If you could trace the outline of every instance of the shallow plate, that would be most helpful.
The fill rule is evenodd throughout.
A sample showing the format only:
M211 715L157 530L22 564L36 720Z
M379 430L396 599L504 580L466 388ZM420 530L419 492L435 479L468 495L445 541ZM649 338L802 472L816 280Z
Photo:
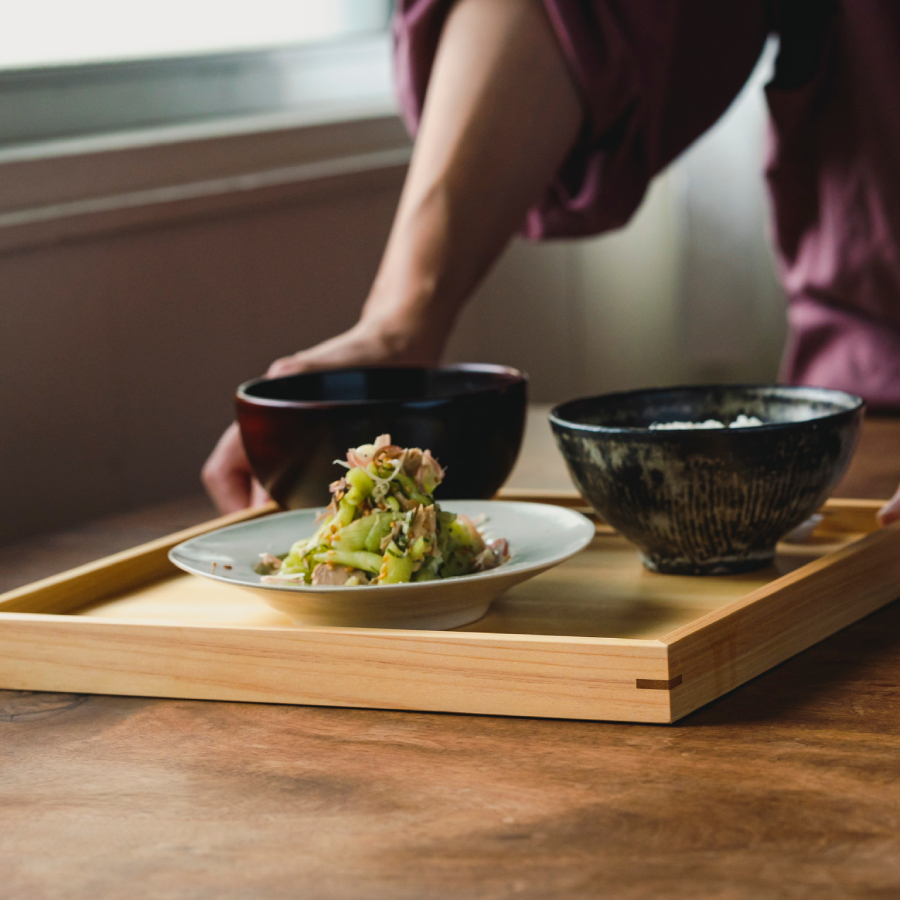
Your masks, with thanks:
M485 518L482 527L488 538L506 537L510 544L511 560L496 569L471 575L420 583L350 587L263 584L253 568L261 553L284 554L294 542L313 533L319 509L296 510L256 519L210 532L174 547L168 555L174 564L185 571L256 592L272 606L288 614L297 624L360 627L447 629L472 622L484 615L491 602L511 587L571 557L589 543L595 534L594 524L581 513L546 504L500 501L447 501L440 508L476 519Z

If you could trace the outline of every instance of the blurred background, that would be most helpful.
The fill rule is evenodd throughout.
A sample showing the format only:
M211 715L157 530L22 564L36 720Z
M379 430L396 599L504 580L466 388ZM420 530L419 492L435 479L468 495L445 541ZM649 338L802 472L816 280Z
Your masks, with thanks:
M107 0L34 0L5 11L0 40L0 418L0 542L199 491L198 469L232 414L233 387L262 372L274 358L316 343L353 323L377 266L411 151L392 93L388 0L158 0L150 5ZM767 209L762 177L766 120L762 91L774 51L769 47L744 91L721 122L655 183L630 227L602 238L533 245L516 240L475 296L450 344L448 360L505 362L530 372L532 400L546 402L617 389L688 382L773 380L785 331L783 304L767 240Z

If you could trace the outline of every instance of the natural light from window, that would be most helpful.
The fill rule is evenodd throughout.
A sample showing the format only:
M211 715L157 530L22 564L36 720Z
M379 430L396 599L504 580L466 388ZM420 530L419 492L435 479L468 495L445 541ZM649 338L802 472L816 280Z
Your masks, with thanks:
M384 29L389 15L390 0L164 0L21 0L6 4L0 29L0 69L15 69L181 56L257 49L317 41Z

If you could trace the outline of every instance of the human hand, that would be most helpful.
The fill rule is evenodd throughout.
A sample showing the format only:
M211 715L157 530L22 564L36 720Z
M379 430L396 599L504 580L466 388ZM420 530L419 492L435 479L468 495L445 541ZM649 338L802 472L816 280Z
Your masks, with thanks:
M422 340L407 339L399 333L360 322L348 331L311 348L277 360L269 367L266 376L272 378L322 369L361 365L428 365L437 363L441 348ZM203 467L201 477L207 492L221 513L229 513L251 506L260 506L270 499L264 489L253 477L237 423L232 423L221 437Z
M222 435L204 465L201 474L201 478L208 494L222 515L249 507L260 506L269 500L268 494L253 476L236 421L230 425Z
M359 323L341 336L274 362L267 373L272 378L317 369L357 365L434 365L438 361L459 310L563 164L583 126L585 111L549 18L540 2L516 3L463 0L454 4L441 33L441 47L433 66L415 148L386 249ZM203 468L203 482L222 511L240 509L255 499L248 465L237 429L231 426Z
M884 526L900 520L900 487L894 496L878 513L878 520L880 525Z

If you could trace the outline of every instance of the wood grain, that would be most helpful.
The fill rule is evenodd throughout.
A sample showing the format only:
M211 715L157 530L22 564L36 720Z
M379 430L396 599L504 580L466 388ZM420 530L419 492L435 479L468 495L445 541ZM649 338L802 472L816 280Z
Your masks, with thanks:
M483 619L455 631L437 632L298 627L269 611L256 593L174 571L163 555L175 542L203 531L203 525L0 597L0 687L8 688L546 717L671 722L900 594L900 580L892 562L899 557L895 529L886 529L859 542L855 528L875 526L872 505L843 503L826 508L827 529L811 551L826 556L813 562L783 546L776 568L723 578L669 577L645 571L635 548L619 536L601 528L591 545L571 560L510 590ZM844 602L842 588L823 590L822 576L837 586L849 577L858 584L854 603ZM263 509L208 523L209 528L267 512Z
M881 415L867 415L856 453L847 473L835 491L835 496L851 498L875 498L885 500L894 494L900 481L898 461L900 454L900 415Z
M8 691L0 693L0 896L7 898L119 898L126 884L129 897L219 900L302 897L306 900L509 900L621 898L625 900L769 900L893 898L900 894L900 707L900 604L893 603L668 727L603 723ZM78 552L87 560L142 541L151 525L162 535L180 526L182 515L172 508L171 524L133 519L115 537L101 527L78 535ZM43 539L5 560L4 578L27 580L58 565L58 547ZM884 448L873 461L862 443L858 471L875 466L887 484L900 482L900 422L891 422Z
M329 629L248 629L155 625L75 618L63 629L51 618L21 614L0 626L0 683L4 688L283 703L569 718L669 720L669 700L637 690L636 679L666 676L666 650L659 642L486 635Z
M149 582L170 575L173 568L167 556L169 550L182 541L216 528L234 524L274 512L278 508L273 502L266 505L224 516L95 561L8 592L0 596L0 612L12 613L21 611L63 614L113 594L139 588Z
M669 649L670 676L683 675L683 683L672 692L673 719L682 716L900 597L900 523L895 523L749 594L736 604L713 612L662 638Z

